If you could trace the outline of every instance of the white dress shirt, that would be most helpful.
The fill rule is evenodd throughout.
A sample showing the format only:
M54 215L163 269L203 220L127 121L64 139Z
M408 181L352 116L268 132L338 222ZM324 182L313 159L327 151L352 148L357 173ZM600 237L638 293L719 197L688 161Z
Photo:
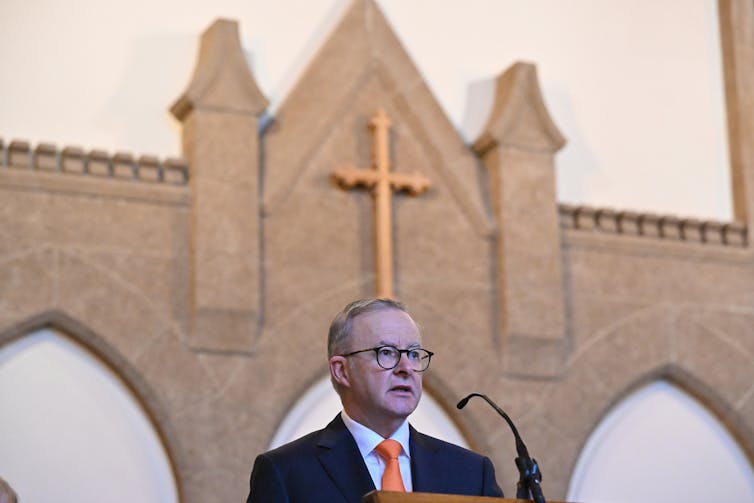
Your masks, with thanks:
M382 477L386 464L380 455L373 449L384 440L382 436L357 422L348 416L346 412L342 410L341 415L346 427L354 438L374 483L376 489L381 490L382 486ZM389 438L401 443L402 449L398 457L402 479L407 492L412 492L412 485L409 442L409 424L407 418L396 431Z

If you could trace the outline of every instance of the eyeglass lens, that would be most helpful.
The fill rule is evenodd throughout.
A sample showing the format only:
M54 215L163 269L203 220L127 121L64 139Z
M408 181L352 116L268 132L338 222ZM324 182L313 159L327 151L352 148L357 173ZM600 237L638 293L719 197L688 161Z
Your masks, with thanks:
M429 367L430 359L430 355L425 349L413 349L402 351L390 346L384 346L375 350L377 355L377 362L381 367L389 370L395 368L399 363L402 353L406 353L406 357L414 370L422 371Z

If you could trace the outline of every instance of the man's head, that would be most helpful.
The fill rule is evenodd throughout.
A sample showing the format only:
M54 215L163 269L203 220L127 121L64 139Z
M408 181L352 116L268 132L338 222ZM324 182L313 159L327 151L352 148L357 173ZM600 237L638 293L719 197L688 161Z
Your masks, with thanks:
M415 351L407 353L403 351L396 355L394 350L421 350L421 336L418 328L401 303L390 299L366 299L353 302L335 317L331 325L328 340L328 353L332 381L341 398L345 410L353 419L386 437L390 435L418 405L422 391L422 374L417 368L429 363L429 355L419 361L416 356L424 353ZM376 348L385 347L378 361ZM392 368L386 368L393 364L398 363Z

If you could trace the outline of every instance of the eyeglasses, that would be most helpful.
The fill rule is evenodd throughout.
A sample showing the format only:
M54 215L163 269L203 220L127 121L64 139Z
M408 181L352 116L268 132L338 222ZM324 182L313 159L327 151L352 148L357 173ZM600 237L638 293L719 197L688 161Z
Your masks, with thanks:
M387 345L355 351L341 356L348 357L365 352L374 351L378 365L385 370L392 370L399 364L402 354L406 354L407 359L414 371L421 372L425 371L429 366L431 358L434 353L425 349L419 348L401 349Z

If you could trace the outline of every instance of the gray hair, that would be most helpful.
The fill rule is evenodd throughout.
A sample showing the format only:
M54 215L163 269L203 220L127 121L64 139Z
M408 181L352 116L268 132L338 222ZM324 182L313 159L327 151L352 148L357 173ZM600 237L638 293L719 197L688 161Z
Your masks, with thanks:
M339 313L334 318L330 326L328 337L328 358L343 352L346 341L350 333L354 318L362 314L384 310L394 309L402 311L408 314L406 306L399 301L387 298L368 298L354 301L350 303Z

